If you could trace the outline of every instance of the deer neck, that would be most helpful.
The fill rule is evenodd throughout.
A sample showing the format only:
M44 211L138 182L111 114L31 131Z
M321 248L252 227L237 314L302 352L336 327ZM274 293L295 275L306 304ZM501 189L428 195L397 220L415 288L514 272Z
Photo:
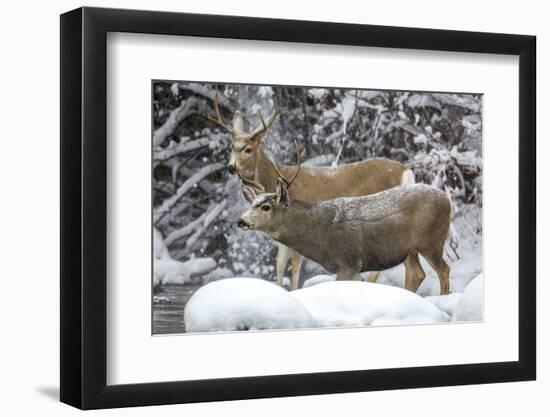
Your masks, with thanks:
M318 245L322 245L325 237L321 236L315 236L317 230L325 230L325 227L330 221L322 210L318 210L316 205L294 201L292 204L295 206L291 208L292 212L287 215L283 224L273 233L270 236L281 243L297 250L305 256L312 255L319 250Z
M255 172L254 180L258 182L264 186L267 192L275 192L277 181L278 176L274 166L276 162L270 159L265 153L261 147L258 150L258 155Z

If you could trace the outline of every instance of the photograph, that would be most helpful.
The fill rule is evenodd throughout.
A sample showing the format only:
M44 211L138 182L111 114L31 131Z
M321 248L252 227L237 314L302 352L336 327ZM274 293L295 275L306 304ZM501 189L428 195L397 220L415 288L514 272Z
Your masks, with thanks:
M482 93L412 91L318 86L292 86L168 80L152 80L152 303L152 335L193 333L461 323L483 321L482 228L483 193L482 132L483 97Z

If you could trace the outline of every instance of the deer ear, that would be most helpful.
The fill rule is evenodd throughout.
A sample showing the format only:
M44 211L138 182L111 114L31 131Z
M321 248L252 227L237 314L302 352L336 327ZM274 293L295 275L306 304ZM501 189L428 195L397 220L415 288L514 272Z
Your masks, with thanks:
M287 204L290 200L286 184L280 179L278 179L277 182L277 187L276 192L277 198L277 202L282 205Z
M232 127L235 132L244 132L244 120L241 112L237 110L233 113Z
M241 184L241 188L243 195L247 201L247 202L252 203L252 202L257 196L256 191L254 188L244 184Z

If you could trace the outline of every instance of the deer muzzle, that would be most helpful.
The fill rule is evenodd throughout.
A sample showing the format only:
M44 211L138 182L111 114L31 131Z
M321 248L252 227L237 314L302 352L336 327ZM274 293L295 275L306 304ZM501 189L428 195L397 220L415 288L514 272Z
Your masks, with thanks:
M242 230L247 230L251 228L251 225L241 218L238 222L237 224L239 228L244 229Z

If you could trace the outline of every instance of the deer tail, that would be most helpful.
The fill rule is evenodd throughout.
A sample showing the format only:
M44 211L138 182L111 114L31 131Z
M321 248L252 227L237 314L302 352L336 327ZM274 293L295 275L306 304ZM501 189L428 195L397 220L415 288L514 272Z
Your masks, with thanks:
M413 172L411 169L407 168L402 174L401 178L400 185L410 185L415 184L415 177Z

